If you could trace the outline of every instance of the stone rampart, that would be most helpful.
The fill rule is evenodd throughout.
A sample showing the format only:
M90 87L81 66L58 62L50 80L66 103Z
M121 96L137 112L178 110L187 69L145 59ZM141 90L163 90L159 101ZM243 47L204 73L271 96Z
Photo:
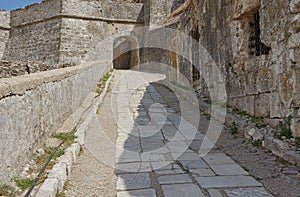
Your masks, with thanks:
M0 79L0 120L1 124L0 133L0 153L1 157L0 166L0 180L8 180L19 173L22 166L35 151L39 147L41 146L47 136L51 135L54 131L60 127L64 120L70 116L79 106L88 93L94 90L98 81L110 68L108 62L89 62L78 66L48 71L4 79Z
M6 46L6 44L8 40L9 36L10 22L10 12L8 11L0 11L0 60L2 59Z
M57 63L74 61L78 63L83 61L98 60L96 55L98 43L114 33L123 29L133 29L134 26L143 24L144 17L143 14L143 3L120 2L75 0L47 0L11 12L11 28L10 35L4 55L3 60L24 61L39 61L52 64Z

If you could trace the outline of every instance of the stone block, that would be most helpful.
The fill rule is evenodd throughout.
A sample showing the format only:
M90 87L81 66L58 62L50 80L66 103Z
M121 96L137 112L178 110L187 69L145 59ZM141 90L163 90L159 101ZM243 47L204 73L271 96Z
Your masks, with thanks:
M194 177L206 177L215 176L216 174L210 169L194 169L190 170L190 171Z
M176 196L185 197L202 197L206 196L202 193L201 189L194 184L190 183L191 184L185 184L167 185L163 185L162 188L165 197L172 197Z
M191 183L192 181L190 177L188 176L190 175L185 174L182 174L178 175L172 175L164 176L160 176L158 179L159 184L169 184L186 183Z
M60 163L64 163L67 167L68 176L71 173L73 161L73 156L71 152L67 152L56 160Z
M277 92L272 92L270 96L270 118L282 118L287 116L287 115L292 113L292 109L286 108L281 101L280 96Z
M290 9L292 13L299 13L300 11L300 0L291 0L290 3Z
M255 96L255 116L260 117L269 117L270 115L270 94L268 93L264 93L266 94L260 94Z
M251 115L254 115L255 111L255 96L245 96L247 97L242 97L235 99L237 100L237 104L236 108L240 110L241 111L245 111Z
M117 190L129 190L136 189L149 188L151 183L150 177L148 173L134 173L132 174L122 174L118 175L117 186Z
M299 48L300 46L300 33L297 33L293 34L289 37L288 44L288 49Z
M43 197L56 197L56 196L58 189L58 180L55 178L49 178L45 180L45 181L40 188L36 195L36 196Z
M291 122L291 128L293 135L293 136L297 137L298 136L299 138L300 134L300 118L293 118Z
M241 80L245 81L244 82L244 85L245 95L253 95L258 93L259 78L258 78L259 76L255 70L254 72L246 73L245 75L241 76ZM254 66L253 64L252 66Z
M264 188L260 187L257 187L253 188L244 188L230 189L226 189L225 191L228 196L229 197L234 197L247 196L264 197L273 197L273 195L272 195L265 190Z
M217 165L210 165L211 169L218 175L226 175L224 176L233 175L248 175L248 173L242 168L237 164L219 164Z
M58 183L57 181L57 187L58 191L62 191L66 180L67 180L67 169L66 164L62 163L59 163L55 165L54 166L48 175L48 178L57 179Z
M209 165L222 164L234 164L235 162L229 157L224 154L208 154L203 158Z
M274 89L275 77L274 71L268 68L262 68L264 69L260 69L257 74L257 78L256 85L257 83L257 88L260 93L269 92Z
M208 167L206 163L202 160L195 160L197 161L193 160L189 161L187 160L183 160L185 161L180 161L184 167L185 166L188 169L207 169Z
M200 185L201 187L206 188L214 188L233 187L241 187L262 186L262 184L256 181L253 177L249 176L215 176L213 177L202 177L196 178L196 180Z
M145 189L143 190L124 191L120 192L117 193L117 197L142 197L140 196L147 197L156 197L156 194L154 189Z
M235 1L234 10L234 18L241 18L248 15L253 13L259 9L260 5L260 1L258 0L244 0L242 1Z

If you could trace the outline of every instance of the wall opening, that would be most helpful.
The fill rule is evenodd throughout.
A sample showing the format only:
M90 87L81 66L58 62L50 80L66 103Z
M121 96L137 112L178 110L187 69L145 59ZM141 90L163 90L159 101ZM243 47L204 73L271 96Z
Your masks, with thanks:
M137 47L138 47L137 44L136 40L132 38L124 36L122 36L114 40L113 53L113 67L116 69L130 69L138 65L139 63L139 54Z
M260 26L260 15L259 11L258 11L254 13L249 23L250 34L249 39L249 55L254 56L268 55L271 49L271 48L267 46L263 43L261 42L260 33L261 33Z

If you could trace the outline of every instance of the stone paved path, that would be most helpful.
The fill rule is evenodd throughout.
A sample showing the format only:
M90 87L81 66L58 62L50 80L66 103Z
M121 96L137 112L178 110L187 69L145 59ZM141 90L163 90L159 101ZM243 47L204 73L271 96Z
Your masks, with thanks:
M176 197L196 197L209 196L213 197L226 196L232 197L241 196L245 197L250 196L260 197L261 196L272 196L264 188L262 184L249 175L245 170L229 157L215 147L213 142L208 139L205 135L191 124L189 119L186 119L179 115L165 102L152 84L152 82L158 81L164 79L164 75L156 74L142 73L134 71L117 71L122 73L118 86L112 92L112 101L115 105L114 112L118 127L118 134L116 144L116 155L117 193L118 197L140 196L151 197L157 196ZM192 108L184 107L188 111Z

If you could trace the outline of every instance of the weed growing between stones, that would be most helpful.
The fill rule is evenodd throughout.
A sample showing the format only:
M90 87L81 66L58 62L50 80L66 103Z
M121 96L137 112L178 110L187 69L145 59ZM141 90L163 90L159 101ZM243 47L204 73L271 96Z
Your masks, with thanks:
M99 81L95 90L95 92L99 95L97 96L101 95L104 90L106 83L112 75L112 74L114 70L113 68L111 69L110 70L110 71L103 76ZM107 92L110 92L111 90L110 83L109 83L107 88ZM96 113L99 114L99 106Z
M188 174L189 173L190 173L189 169L185 168L185 166L181 165L183 164L178 161L175 161L175 162L184 172Z
M268 126L266 125L268 124L264 123L264 121L263 117L258 117L250 115L248 112L244 111L240 111L237 109L233 109L233 112L239 115L250 119L253 124L258 128L264 128Z
M60 191L62 192L58 192L56 195L56 197L66 197L66 195L64 191Z
M251 119L252 123L258 128L264 128L268 125L266 124L265 124L262 117L256 117L252 116Z
M253 146L260 147L262 146L262 141L264 140L257 139L259 140L254 140L252 143Z
M14 180L17 186L23 191L27 189L34 183L34 179L27 178L21 179L23 178L15 178Z
M73 143L76 138L75 134L76 132L76 130L73 131L68 133L55 133L51 136L53 137L61 140L64 141L64 147L68 147Z
M238 127L237 123L233 122L230 126L230 133L233 135L238 134Z
M112 69L102 77L99 81L95 90L95 92L99 95L102 93L105 87L105 85L108 79L112 76L112 71L113 73L114 69Z
M13 187L6 184L0 184L0 196L3 196L12 197L16 196L16 192L14 188Z
M292 132L290 128L292 117L290 114L288 117L284 118L284 120L277 125L276 130L279 132L275 134L278 139L282 139L284 138L289 139L293 137L292 134Z
M52 154L53 154L53 156L51 160L47 166L46 167L45 171L42 173L35 185L38 185L44 182L47 177L48 171L52 169L56 162L57 158L58 158L63 155L66 149L73 143L76 138L75 134L76 130L66 133L56 133L52 134L52 137L64 141L63 145L59 148L57 150L54 154L56 147L52 147L46 146L42 148L44 152L43 154L39 154L33 159L36 166L28 171L32 174L38 174L42 169ZM16 184L22 191L22 192L30 187L34 182L35 178L15 178L14 180Z

